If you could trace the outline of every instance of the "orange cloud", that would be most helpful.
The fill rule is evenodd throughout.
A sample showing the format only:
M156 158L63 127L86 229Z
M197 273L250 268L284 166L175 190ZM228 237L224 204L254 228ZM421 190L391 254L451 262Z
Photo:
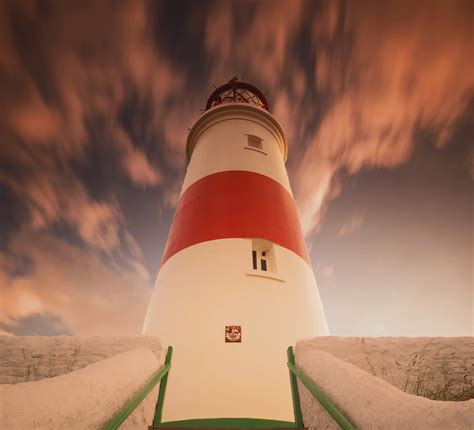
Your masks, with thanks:
M367 0L346 2L322 1L316 9L307 1L258 1L251 5L231 2L216 2L207 18L205 44L212 63L211 78L223 81L241 72L258 85L262 83L269 89L275 115L286 129L291 147L289 170L305 233L315 231L329 201L338 195L340 188L339 173L343 171L352 174L369 167L396 167L408 161L415 145L414 135L419 129L429 130L437 147L445 145L457 120L464 112L473 93L474 81L469 53L472 45L469 3L465 1L441 2L418 2L414 5L398 1L379 2ZM237 12L246 19L243 26L235 17ZM304 63L296 52L304 50ZM310 38L302 42L302 34Z
M44 30L37 32L39 50L38 55L44 67L44 83L16 53L14 29L10 24L9 13L14 10L18 17L36 22L40 13L38 3L21 4L14 2L0 6L0 21L6 25L2 29L0 71L5 79L0 84L2 91L0 107L5 114L1 121L2 131L9 130L2 142L2 157L11 170L0 172L0 181L14 191L30 210L32 228L40 229L58 221L68 222L87 245L109 252L119 246L119 236L125 229L120 208L109 200L98 201L90 196L81 178L77 177L74 167L83 163L92 144L90 121L94 120L101 129L100 141L94 141L95 145L106 146L111 155L110 159L138 187L158 186L162 180L162 174L143 149L136 144L120 122L120 110L128 95L137 93L141 100L152 98L153 115L166 118L165 98L181 89L183 84L182 74L163 58L153 40L147 3L127 1L118 4L106 2L76 5L56 4L45 17ZM160 124L150 121L155 133L161 132ZM104 32L103 21L107 15L108 29ZM176 146L174 142L169 144L170 149Z
M349 220L342 225L339 230L338 233L339 236L346 236L351 234L361 229L362 226L364 222L365 216L365 211L363 211L356 214Z
M315 82L318 88L331 94L331 105L324 115L319 126L313 134L296 171L294 185L302 214L304 230L308 233L315 229L326 204L334 193L333 185L339 171L345 170L352 174L366 167L395 167L407 161L413 149L415 132L420 128L429 129L437 146L445 145L456 121L465 111L474 87L474 76L469 52L472 46L470 15L467 2L418 2L407 7L403 2L364 2L348 2L344 20L340 23L342 34L336 31L335 2L328 2L315 23L315 44L317 51L315 62ZM353 42L347 50L348 39ZM319 180L322 174L327 180Z
M151 289L149 275L139 260L127 258L119 268L112 269L96 254L88 250L83 250L51 236L25 230L12 238L11 251L16 255L22 255L30 260L33 270L21 276L10 276L8 268L8 257L0 253L0 292L2 299L0 310L0 321L3 327L14 323L19 319L38 314L48 314L60 317L76 335L131 335L140 333Z
M304 2L300 0L287 1L283 0L272 1L264 0L253 3L231 2L216 2L208 15L206 25L206 47L211 57L213 68L211 75L224 82L240 72L258 77L268 88L272 88L283 76L293 41L302 18ZM236 14L247 17L244 25L236 26L235 19Z

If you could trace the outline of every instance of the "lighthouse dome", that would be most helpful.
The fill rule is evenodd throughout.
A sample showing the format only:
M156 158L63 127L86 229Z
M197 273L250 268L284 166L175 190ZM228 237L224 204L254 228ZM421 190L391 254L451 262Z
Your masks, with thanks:
M269 109L268 101L262 92L254 86L248 83L240 81L235 77L227 83L215 89L215 90L210 96L206 104L205 110L208 110L213 107L225 103L235 103L235 102L252 104L268 111Z

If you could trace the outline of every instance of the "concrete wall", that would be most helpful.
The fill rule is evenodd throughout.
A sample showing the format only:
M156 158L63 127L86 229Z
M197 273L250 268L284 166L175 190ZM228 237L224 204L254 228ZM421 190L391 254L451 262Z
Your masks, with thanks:
M472 390L474 341L471 337L449 338L351 338L321 337L297 343L295 354L297 364L358 428L369 429L449 429L470 430L474 421L474 400L455 401L437 401L422 397L457 399L472 399L474 395ZM300 383L299 388L305 425L310 428L335 429L339 428L328 414L305 388Z
M162 360L163 353L159 339L151 336L119 337L106 338L98 337L84 337L62 336L53 337L31 336L12 337L6 336L0 336L0 384L13 384L23 382L34 381L57 376L77 370L96 362L109 358L124 352L139 348L144 348L153 352L158 360Z
M296 351L323 350L373 375L386 381L399 389L408 393L428 397L437 397L445 395L447 400L451 400L457 397L464 398L474 398L473 375L474 337L376 337L372 338L356 337L330 337L319 337L311 340L298 342ZM443 386L450 389L442 392Z
M474 400L453 402L447 401L440 402L409 394L424 387L426 393L434 392L441 382L447 381L452 394L472 387L474 342L472 338L352 338L321 337L298 342L296 348L296 362L352 421L360 429L446 429L469 430L474 419ZM16 370L17 377L14 384L0 385L0 429L18 429L101 428L151 377L163 365L164 355L157 338L147 337L105 339L62 337L53 338L31 337L0 337L0 365L9 372L8 378L12 381ZM305 388L299 386L305 425L310 428L337 428L332 420ZM154 389L140 406L123 425L124 429L145 429L152 421L158 388ZM266 394L255 397L256 418L276 393L267 388ZM235 368L228 368L226 375L229 386L241 378ZM34 382L21 382L29 374L22 369L35 366L29 375L41 380ZM155 350L140 349L119 353L139 345L144 345ZM168 389L175 387L172 370ZM200 374L195 373L189 377L199 381ZM205 394L210 393L209 386L203 385ZM222 398L223 403L240 400ZM76 366L83 366L79 370L66 372ZM287 394L291 392L286 373ZM272 412L267 418L278 418L277 414ZM180 360L175 350L174 363ZM285 362L283 349L280 361ZM227 344L232 348L243 345ZM425 381L432 385L419 385ZM18 362L11 358L19 356Z
M32 382L0 385L1 412L0 417L0 428L12 430L17 429L100 429L147 383L163 364L149 349L135 349L95 363L83 368L63 375ZM145 429L152 422L157 395L156 387L145 400L134 412L123 425L123 429Z

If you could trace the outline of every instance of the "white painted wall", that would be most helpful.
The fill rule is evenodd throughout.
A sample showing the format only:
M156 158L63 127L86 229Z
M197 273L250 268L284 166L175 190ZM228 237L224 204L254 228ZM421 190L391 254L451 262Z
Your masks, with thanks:
M235 170L256 172L272 178L281 184L292 196L292 193L284 163L284 154L281 149L283 137L272 127L258 115L258 108L251 108L247 105L234 104L240 109L228 110L233 104L225 104L203 115L209 115L209 119L200 128L198 123L193 152L187 170L182 189L181 194L196 181L208 175L219 172ZM263 139L263 150L266 154L247 148L247 134L255 135ZM275 119L267 113L265 114L276 123Z
M160 270L151 299L144 327L144 334L159 336L165 346L172 344L174 348L173 367L170 376L164 412L164 420L223 417L244 417L291 420L293 416L288 371L286 365L286 349L298 340L328 334L326 322L312 269L302 258L282 247L275 245L275 250L278 280L252 275L252 239L223 239L206 242L187 248L171 257ZM242 343L224 343L225 325L242 325Z

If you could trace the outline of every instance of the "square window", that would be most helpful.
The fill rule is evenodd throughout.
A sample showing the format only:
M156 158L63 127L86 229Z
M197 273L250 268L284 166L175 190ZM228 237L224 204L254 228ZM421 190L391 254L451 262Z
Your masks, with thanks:
M247 135L248 141L248 146L254 148L262 150L263 148L263 140L260 138L256 136L252 135Z

